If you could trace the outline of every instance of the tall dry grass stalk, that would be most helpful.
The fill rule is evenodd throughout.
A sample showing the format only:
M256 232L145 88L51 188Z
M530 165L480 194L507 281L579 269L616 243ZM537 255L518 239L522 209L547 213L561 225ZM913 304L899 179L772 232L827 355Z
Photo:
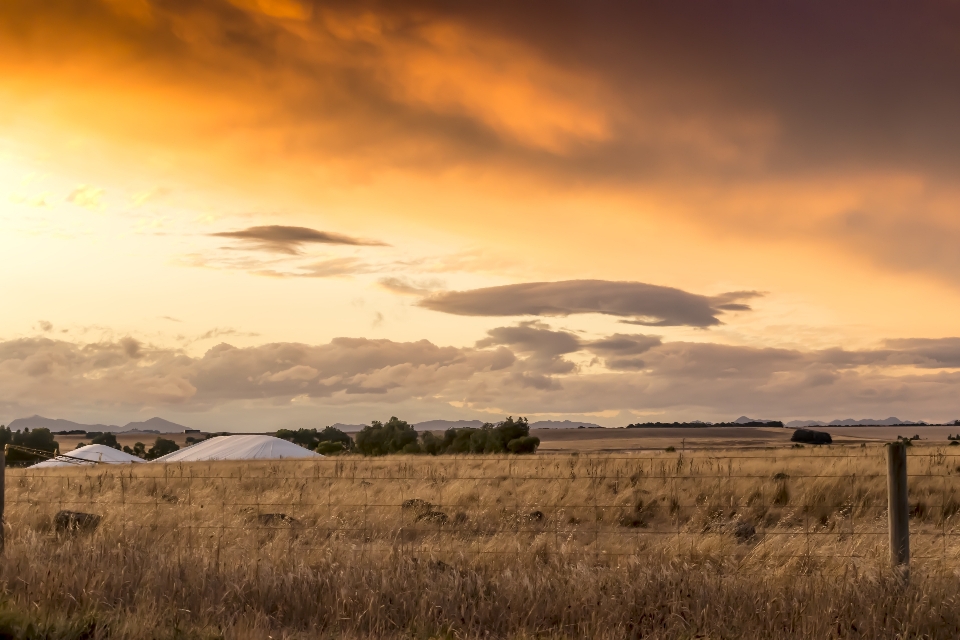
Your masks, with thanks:
M818 450L600 456L335 458L312 462L145 465L7 471L8 544L0 575L9 626L32 618L40 635L143 638L176 636L283 637L679 637L956 637L960 629L958 561L959 460L932 448L919 448L910 456L913 566L910 585L901 585L888 569L884 448L834 448ZM63 508L104 517L94 532L56 532L52 516Z

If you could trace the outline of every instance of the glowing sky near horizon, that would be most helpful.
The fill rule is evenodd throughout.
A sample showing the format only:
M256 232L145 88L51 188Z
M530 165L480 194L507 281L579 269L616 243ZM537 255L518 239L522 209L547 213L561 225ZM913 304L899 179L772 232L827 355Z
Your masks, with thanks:
M569 418L614 426L642 420L887 417L934 420L959 419L960 193L956 183L960 144L960 7L938 1L900 8L855 1L822 7L804 3L578 3L326 3L286 0L11 0L0 5L0 371L0 423L31 414L116 424L157 415L192 426L239 430L367 422L396 415L409 419Z

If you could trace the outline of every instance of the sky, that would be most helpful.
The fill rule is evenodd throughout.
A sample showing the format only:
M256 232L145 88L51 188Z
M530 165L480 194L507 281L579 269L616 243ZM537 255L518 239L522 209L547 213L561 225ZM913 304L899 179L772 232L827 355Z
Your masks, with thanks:
M158 415L195 428L258 431L388 419L569 419L606 425L679 420L886 418L938 421L960 419L960 188L955 177L960 166L960 5L952 2L544 2L315 2L286 0L7 0L0 10L0 423L31 415L118 424Z

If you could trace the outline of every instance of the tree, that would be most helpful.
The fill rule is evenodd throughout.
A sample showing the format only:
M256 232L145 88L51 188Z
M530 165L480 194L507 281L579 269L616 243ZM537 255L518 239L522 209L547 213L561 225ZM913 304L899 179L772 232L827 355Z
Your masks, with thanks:
M140 442L136 442L132 449L128 446L124 446L122 450L126 453L132 455L142 458L146 458L147 452L146 452L144 443Z
M119 450L121 447L117 441L115 434L108 432L104 432L92 439L90 444L102 444Z
M10 444L46 452L52 456L58 451L59 445L48 428L37 428L32 431L25 428L22 432L18 431L11 433L9 429L3 427L0 431L0 440L6 440L3 444ZM6 464L19 465L31 463L43 460L43 455L29 453L11 448L6 454Z
M492 453L534 453L541 442L538 438L529 436L529 425L527 419L522 417L514 420L512 416L496 424L487 423L480 428L452 428L445 431L442 439L429 432L423 434L421 442L421 450L432 455L444 453L460 454L471 453L475 454Z
M158 436L153 446L146 452L144 458L147 460L153 460L177 451L180 447L172 440L166 439Z
M421 449L418 443L418 435L415 429L405 421L399 419L394 416L384 424L379 421L373 421L370 426L365 427L357 434L355 444L357 451L365 455L377 456L400 452L409 453L419 453Z

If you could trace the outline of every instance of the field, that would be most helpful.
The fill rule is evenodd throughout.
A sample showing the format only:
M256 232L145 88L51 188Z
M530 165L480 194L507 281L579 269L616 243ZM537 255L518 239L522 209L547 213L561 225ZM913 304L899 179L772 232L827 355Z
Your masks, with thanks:
M199 434L192 434L174 433L164 434L133 432L115 434L118 442L122 446L128 446L132 448L136 442L143 442L148 449L156 441L157 437L162 437L173 441L181 447L187 446L186 438L192 436L196 438ZM83 435L71 435L55 434L55 439L59 443L61 452L68 453L77 447L80 443L90 444L91 439Z
M7 471L7 543L0 575L4 588L0 632L31 628L35 637L169 638L460 637L640 638L955 637L960 629L958 560L960 556L960 460L946 447L911 447L912 565L908 585L890 569L887 545L884 446L872 444L816 448L725 449L609 454L461 457L396 456L372 460L351 456L307 462L146 465ZM62 509L103 516L97 528L87 531L58 531L53 516Z

